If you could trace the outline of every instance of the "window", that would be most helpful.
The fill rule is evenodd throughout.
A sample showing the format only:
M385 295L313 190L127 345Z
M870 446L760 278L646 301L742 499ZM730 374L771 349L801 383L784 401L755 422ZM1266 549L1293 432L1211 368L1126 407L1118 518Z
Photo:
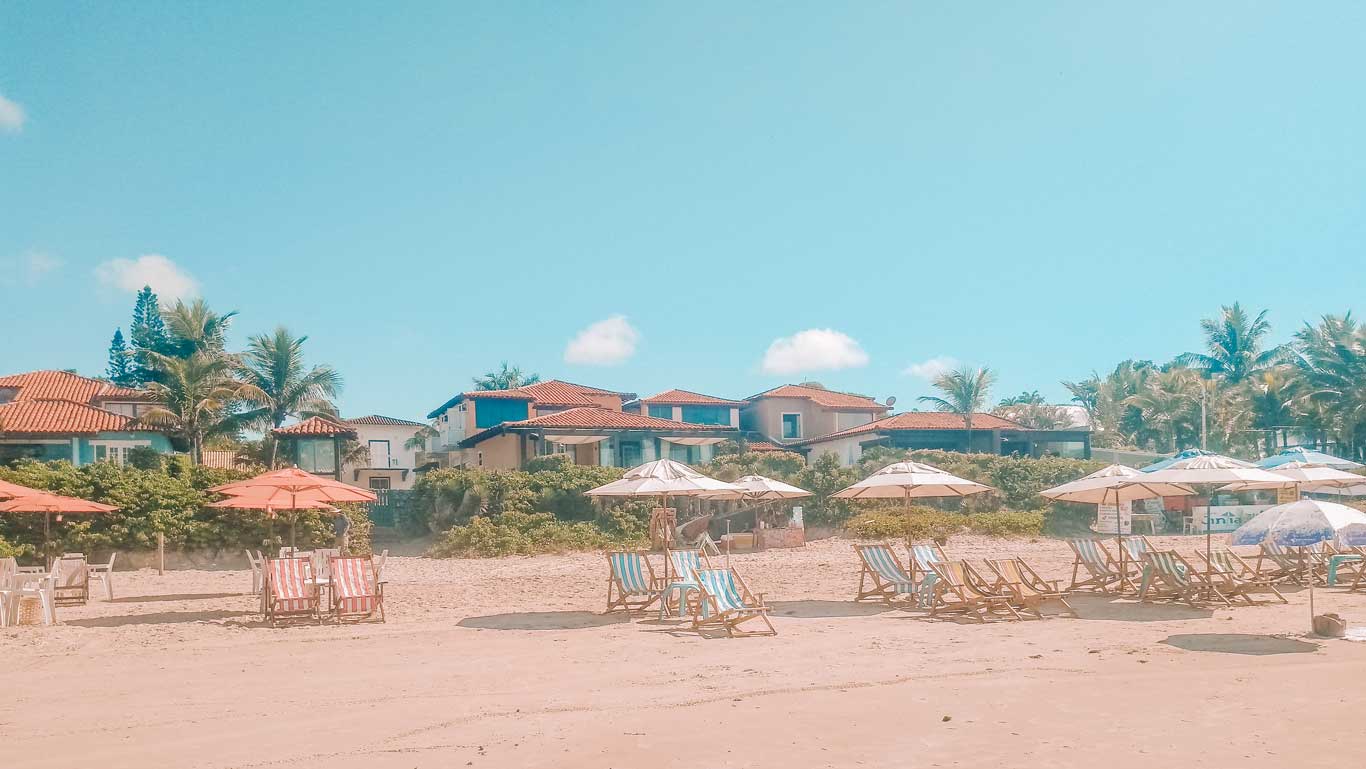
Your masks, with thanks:
M121 465L126 463L129 450L136 447L151 445L149 441L91 441L91 445L95 462L102 462L106 461Z
M387 468L392 466L390 448L390 441L386 440L368 440L368 448L370 460L369 466L376 468Z
M480 429L493 427L504 422L528 419L528 402L520 400L500 399L480 399L475 406L475 426Z
M801 438L801 415L798 413L784 413L781 415L782 423L782 439L797 439Z
M318 438L302 439L296 441L296 448L299 468L310 473L331 474L336 472L334 439L328 438Z
M370 477L368 481L369 488L373 490L386 490L391 488L391 480L386 477Z
M680 445L672 443L665 443L668 447L668 458L675 461L690 465L696 465L701 463L701 446L692 446Z
M731 425L731 408L722 406L695 406L682 406L682 421L687 423L698 424L727 426Z
M673 420L673 406L669 405L648 405L648 416L661 419Z

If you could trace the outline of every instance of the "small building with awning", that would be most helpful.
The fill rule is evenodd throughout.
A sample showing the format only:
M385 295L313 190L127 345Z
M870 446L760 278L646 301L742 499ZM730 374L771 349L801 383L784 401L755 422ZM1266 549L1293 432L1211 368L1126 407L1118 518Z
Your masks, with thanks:
M943 412L906 412L795 444L795 449L805 452L809 463L827 453L835 455L844 466L855 464L867 448L882 446L904 450L939 450L1037 457L1052 455L1075 458L1090 458L1090 430L1083 427L1060 429L1034 429L995 414L977 413L973 415L971 433L967 432L962 414Z

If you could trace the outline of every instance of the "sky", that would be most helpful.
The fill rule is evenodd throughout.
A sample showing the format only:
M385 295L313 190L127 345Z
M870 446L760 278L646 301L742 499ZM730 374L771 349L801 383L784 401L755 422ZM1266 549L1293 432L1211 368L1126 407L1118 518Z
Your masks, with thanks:
M149 282L163 298L202 296L218 311L237 310L231 345L281 325L306 336L310 362L333 364L345 378L342 413L419 418L504 359L543 376L646 394L676 387L734 398L805 379L913 406L934 373L956 363L988 365L1000 375L993 399L1033 389L1060 403L1069 396L1061 385L1129 357L1163 360L1201 346L1198 322L1232 301L1269 310L1278 341L1324 313L1359 310L1366 218L1365 5L1358 3L879 2L93 3L8 1L0 5L0 374L55 367L99 375L114 328L127 325L136 289Z

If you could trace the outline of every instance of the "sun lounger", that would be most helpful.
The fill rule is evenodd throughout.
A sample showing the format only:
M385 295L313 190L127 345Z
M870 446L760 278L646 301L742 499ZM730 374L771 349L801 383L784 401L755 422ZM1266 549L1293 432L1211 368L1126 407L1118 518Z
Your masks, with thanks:
M389 550L384 548L379 555L374 558L375 579L378 584L384 582L383 575L383 570L386 564Z
M1175 551L1151 551L1145 555L1144 579L1139 596L1140 601L1166 600L1171 601L1183 601L1194 607L1199 607L1207 602L1216 600L1225 605L1232 605L1221 588L1228 589L1228 580L1225 575L1211 572L1208 579L1205 572L1196 569Z
M930 611L931 617L946 613L960 613L984 622L993 614L1012 619L1023 619L1013 602L1015 597L1007 591L999 590L985 580L965 561L945 561L931 564L937 578L934 584L934 593Z
M1076 612L1066 599L1067 594L1061 590L1057 580L1045 580L1021 558L1010 558L1008 559L989 559L985 562L998 578L998 582L993 587L998 593L1002 587L1013 595L1016 603L1040 615L1040 605L1050 600L1056 600L1070 613L1075 616Z
M321 621L319 605L319 591L311 582L312 574L310 558L283 558L266 560L263 600L265 618L273 625L288 619L312 619Z
M1256 570L1234 552L1226 548L1221 548L1207 555L1202 549L1196 553L1213 574L1223 575L1228 583L1223 591L1228 598L1241 597L1252 603L1258 603L1252 598L1253 594L1270 593L1282 603L1288 603L1287 599L1279 592L1272 579L1258 576Z
M55 579L54 598L56 605L82 605L88 602L89 594L89 569L84 555L77 553L68 553L55 561L52 574Z
M1255 566L1258 576L1270 579L1278 583L1288 581L1303 585L1306 578L1316 579L1318 575L1314 572L1321 570L1307 552L1294 552L1274 542L1262 542Z
M637 551L614 551L607 554L609 565L609 578L607 602L607 613L621 608L630 613L642 612L662 596L662 586L656 577L651 562L645 553Z
M667 556L668 574L661 598L660 612L661 618L668 613L670 598L676 598L680 616L697 608L700 589L696 574L704 568L711 568L710 557L699 548L681 548L669 550Z
M916 594L915 581L908 570L904 568L891 545L885 543L854 545L862 563L855 601L874 599L890 604L898 597Z
M367 557L332 557L329 564L329 580L330 612L334 620L352 619L359 620L372 618L377 614L380 621L385 622L383 584L377 580L373 560Z
M763 596L753 594L735 572L729 569L702 569L696 573L700 589L700 610L694 618L693 629L700 631L722 627L730 637L760 635L777 635L776 631L768 617L769 608L764 604ZM739 629L742 624L757 619L765 625L766 630L744 631Z
M1132 579L1141 569L1140 563L1127 559L1122 573L1118 561L1100 540L1086 538L1068 539L1069 545L1074 553L1072 580L1066 591L1092 590L1102 592L1118 591L1122 592L1137 591Z

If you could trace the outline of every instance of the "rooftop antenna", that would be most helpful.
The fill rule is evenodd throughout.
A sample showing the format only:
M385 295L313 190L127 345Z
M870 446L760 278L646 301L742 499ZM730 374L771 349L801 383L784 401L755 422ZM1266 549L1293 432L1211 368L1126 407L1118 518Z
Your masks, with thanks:
M888 396L885 401L886 406L889 408L893 407L897 401L896 396Z

